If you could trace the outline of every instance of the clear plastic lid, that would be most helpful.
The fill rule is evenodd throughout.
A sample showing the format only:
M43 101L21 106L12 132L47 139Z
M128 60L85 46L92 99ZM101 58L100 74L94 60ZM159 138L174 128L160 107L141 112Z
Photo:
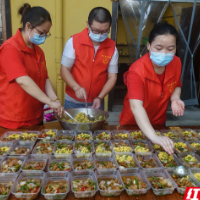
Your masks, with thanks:
M150 142L151 141L143 140L132 140L130 141L133 149L135 153L135 154L144 155L151 155L152 152L153 154L153 148Z
M42 140L53 141L54 141L58 132L58 130L56 129L42 129L41 132L41 134L40 134L38 139Z
M112 148L113 148L113 152L133 152L133 149L128 140L111 140Z
M196 185L199 187L200 185L200 169L198 168L191 168L187 171L189 171L189 176L194 180Z
M0 138L0 141L5 142L15 142L19 140L19 138L22 133L21 131L9 131L5 132ZM8 138L9 137L11 138Z
M127 131L129 134L130 139L137 140L147 140L148 139L141 130L131 130Z
M0 142L0 156L5 156L9 154L10 150L11 150L14 143L12 142ZM9 148L8 150L6 149Z
M129 140L130 138L128 131L124 130L113 130L111 131L113 139L114 140Z
M93 136L94 141L104 140L108 141L106 140L111 140L111 131L105 130L95 130ZM102 136L101 137L99 136L101 133ZM108 138L107 136L108 134Z
M200 140L200 135L196 134L198 133L191 129L182 129L182 132L180 133L185 141L187 141Z
M26 131L22 132L22 134L19 139L20 143L34 142L35 143L36 142L38 138L41 133L40 131L34 131L28 130L30 131ZM27 137L25 134L25 137L22 137L24 133L27 133L28 135L35 134L38 136L36 137Z
M50 141L41 141L37 143L36 144L32 152L32 154L47 154L51 155L53 152L54 147L55 143L56 142Z
M93 152L94 154L94 149L93 142L91 141L75 141L74 146L74 152L78 159L79 158L86 158L90 156L92 156Z
M188 143L190 147L193 151L193 152L200 151L200 140L197 140L193 141L188 141Z
M75 141L92 141L93 139L92 132L90 131L76 131L75 134ZM85 137L86 136L88 137Z
M75 136L75 132L71 130L59 130L57 136L56 137L56 141L73 141Z
M167 129L162 129L161 131L162 135L168 137L173 140L179 140L183 139L182 135L178 132L173 130Z
M183 140L173 140L174 144L174 146L176 154L182 153L185 152L193 152L193 150L189 144L189 143Z
M112 146L110 141L94 141L94 147L95 153L97 157L111 157L111 156L113 152ZM109 148L106 148L107 147Z

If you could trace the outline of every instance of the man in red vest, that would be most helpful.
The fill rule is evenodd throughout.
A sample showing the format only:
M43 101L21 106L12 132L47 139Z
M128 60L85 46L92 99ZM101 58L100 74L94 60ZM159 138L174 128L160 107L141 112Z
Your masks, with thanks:
M109 93L116 83L118 70L118 52L115 46L115 42L107 37L108 36L112 20L110 12L106 9L102 7L96 7L90 12L87 23L87 27L81 32L72 36L67 42L64 49L62 58L61 63L61 69L60 74L66 84L65 95L65 109L70 108L76 108L85 107L85 98L89 102L88 105L96 109L104 109L104 103L103 98Z

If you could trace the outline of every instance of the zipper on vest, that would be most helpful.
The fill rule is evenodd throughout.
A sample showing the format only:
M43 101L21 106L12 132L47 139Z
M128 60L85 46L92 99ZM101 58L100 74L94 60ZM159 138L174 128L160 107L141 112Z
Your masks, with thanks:
M90 95L91 84L92 84L92 77L91 77L90 87L89 87L89 90L87 95L87 99L89 99L89 95ZM92 76L93 76L93 66L94 66L94 60L95 60L95 57L97 55L97 52L96 52L96 55L95 56L93 56L93 63L92 63ZM94 54L95 54L95 49L94 49ZM98 50L97 51L98 51Z

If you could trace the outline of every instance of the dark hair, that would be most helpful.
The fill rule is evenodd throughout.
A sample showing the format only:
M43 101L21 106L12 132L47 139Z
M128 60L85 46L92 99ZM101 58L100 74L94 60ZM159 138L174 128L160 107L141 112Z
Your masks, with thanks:
M30 4L26 3L24 5L19 8L18 13L19 14L23 17L21 17L21 22L23 25L23 31L25 28L25 26L28 21L31 25L31 28L35 28L35 27L40 25L47 21L52 22L50 15L48 11L42 7L37 6L33 7L30 6Z
M97 7L93 9L92 9L90 13L89 12L88 21L90 26L91 26L94 20L100 23L104 23L109 22L111 26L112 20L112 18L110 12L106 9L102 7Z
M148 42L151 44L154 40L156 36L161 35L169 35L167 34L173 35L176 39L176 44L178 41L178 33L174 26L173 26L169 24L165 21L161 21L163 22L159 22L155 24L149 35Z

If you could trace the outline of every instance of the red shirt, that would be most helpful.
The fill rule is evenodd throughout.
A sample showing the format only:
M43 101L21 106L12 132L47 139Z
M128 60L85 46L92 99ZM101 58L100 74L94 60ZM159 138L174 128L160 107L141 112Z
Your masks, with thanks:
M25 126L29 126L39 124L43 119L43 104L36 99L25 92L18 83L16 83L15 79L22 76L29 76L40 88L45 93L45 83L48 78L45 59L44 54L42 50L39 46L35 45L33 49L27 47L23 39L19 28L16 34L12 37L3 43L0 49L0 106L0 126L7 128L14 129Z

